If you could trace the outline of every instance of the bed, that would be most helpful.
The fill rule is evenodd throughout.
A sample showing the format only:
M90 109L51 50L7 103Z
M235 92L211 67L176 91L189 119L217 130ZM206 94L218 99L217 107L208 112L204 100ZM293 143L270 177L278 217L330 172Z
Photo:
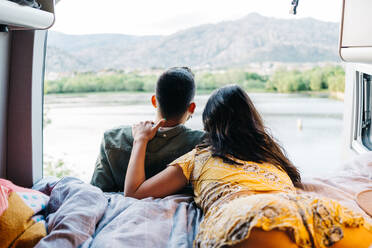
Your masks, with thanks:
M50 199L45 211L48 235L39 242L36 247L192 247L193 240L197 232L199 223L202 219L202 211L196 207L191 196L187 195L174 195L161 199L148 198L141 200L125 197L120 193L104 193L99 189L72 177L67 177L62 179L46 178L37 183L33 188L49 195ZM304 190L298 190L300 194L307 193L330 197L339 201L343 204L363 214L367 220L372 223L372 219L358 204L355 200L359 192L372 189L372 151L344 164L336 173L326 178L303 178Z
M120 193L104 193L99 189L72 177L67 177L60 180L49 178L43 179L33 187L51 197L45 211L48 235L40 241L36 247L190 247L197 232L198 225L202 218L202 213L193 202L193 197L186 195L174 195L161 199L148 198L141 200L125 197Z

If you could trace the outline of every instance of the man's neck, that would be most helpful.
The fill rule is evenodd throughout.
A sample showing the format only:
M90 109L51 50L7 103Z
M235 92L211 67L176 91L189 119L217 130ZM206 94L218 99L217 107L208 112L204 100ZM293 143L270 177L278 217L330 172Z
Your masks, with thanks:
M181 124L184 124L178 121L168 120L164 123L163 127L174 127Z
M166 120L166 121L163 126L164 127L174 127L181 124L183 124L185 123L179 120L175 121L177 120ZM156 123L162 119L164 118L160 116L157 116L155 122Z

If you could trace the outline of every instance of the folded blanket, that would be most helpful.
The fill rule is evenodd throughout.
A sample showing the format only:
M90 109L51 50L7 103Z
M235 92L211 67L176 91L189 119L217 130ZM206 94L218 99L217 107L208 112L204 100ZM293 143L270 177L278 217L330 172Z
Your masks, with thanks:
M33 190L20 187L5 179L0 179L0 248L11 247L32 247L37 244L37 242L46 235L45 222L42 215L35 215L41 212L45 207L49 201L49 197L38 191Z

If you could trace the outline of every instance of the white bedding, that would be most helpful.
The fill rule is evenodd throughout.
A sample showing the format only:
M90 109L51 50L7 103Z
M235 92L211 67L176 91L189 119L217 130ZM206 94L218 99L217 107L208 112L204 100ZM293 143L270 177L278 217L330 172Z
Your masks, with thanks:
M368 189L372 189L372 152L368 152L342 164L337 172L327 177L317 178L309 178L305 177L303 178L304 190L298 190L299 193L304 192L331 198L337 200L342 204L363 214L368 221L372 223L372 218L360 208L355 200L358 193Z

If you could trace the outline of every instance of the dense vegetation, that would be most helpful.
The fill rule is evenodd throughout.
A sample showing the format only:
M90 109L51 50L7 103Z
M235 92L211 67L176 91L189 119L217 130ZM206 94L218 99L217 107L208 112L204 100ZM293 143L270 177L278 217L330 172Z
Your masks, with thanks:
M345 72L341 66L328 66L323 68L318 67L305 71L301 72L296 70L289 71L283 70L278 70L271 76L266 85L266 89L284 93L288 92L309 91L318 91L327 90L327 89L331 92L344 92L345 76Z
M248 91L262 92L264 91L286 93L305 91L321 91L328 90L332 92L344 92L344 71L342 67L338 66L328 66L326 67L318 67L305 71L279 69L274 74L270 76L239 70L233 70L210 72L202 72L196 73L196 81L198 90L210 91L228 84L235 83L241 86ZM80 73L70 77L66 77L56 80L45 81L45 93L67 93L90 92L125 91L135 92L139 91L150 92L154 91L157 75L142 75L134 73L112 72L106 74L88 73Z

